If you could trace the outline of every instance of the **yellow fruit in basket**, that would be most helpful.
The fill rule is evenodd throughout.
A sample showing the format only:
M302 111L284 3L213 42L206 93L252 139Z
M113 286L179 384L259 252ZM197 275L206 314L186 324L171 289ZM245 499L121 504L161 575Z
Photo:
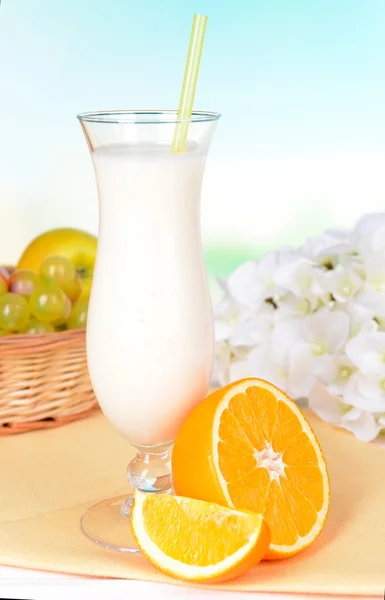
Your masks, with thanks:
M51 256L44 260L40 267L40 276L45 280L53 280L57 286L61 288L68 298L73 302L77 299L81 291L81 284L79 276L77 275L75 266L68 258L61 256Z
M85 328L87 323L88 307L88 299L80 297L73 305L71 313L68 324L69 329Z
M40 235L33 240L24 251L17 266L17 269L28 269L38 274L44 260L52 256L60 256L69 259L75 267L77 273L81 280L84 292L91 287L92 278L96 254L97 242L97 238L93 235L87 232L73 228L58 228L46 232Z
M19 333L26 334L39 334L51 332L54 332L55 330L52 324L43 322L33 317L28 321L26 326Z
M30 298L29 304L32 315L37 319L42 322L55 324L55 322L61 323L64 318L68 317L71 307L70 302L62 290L53 284L47 283L40 283L34 290ZM68 302L69 304L69 311L68 308Z
M27 302L23 296L13 293L6 293L0 297L0 328L8 332L15 332L23 328L29 320L30 314L30 310Z

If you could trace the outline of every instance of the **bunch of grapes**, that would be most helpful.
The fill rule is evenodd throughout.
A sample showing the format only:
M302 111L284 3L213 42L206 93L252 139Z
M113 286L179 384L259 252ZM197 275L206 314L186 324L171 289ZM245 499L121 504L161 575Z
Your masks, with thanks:
M71 261L64 257L58 256L53 256L48 258L42 263L39 274L26 270L15 271L10 277L6 269L0 268L0 336L18 333L36 334L86 327L88 307L88 296L83 296L81 282Z

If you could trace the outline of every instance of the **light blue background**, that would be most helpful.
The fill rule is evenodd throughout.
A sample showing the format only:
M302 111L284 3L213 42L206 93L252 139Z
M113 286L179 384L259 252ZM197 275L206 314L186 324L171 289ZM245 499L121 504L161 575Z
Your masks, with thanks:
M116 0L3 0L0 10L0 200L3 210L0 220L0 260L14 260L28 238L49 226L71 224L95 230L97 225L96 200L92 169L75 115L80 111L107 108L172 108L177 106L193 12L208 14L209 20L195 105L197 109L219 110L223 115L207 169L211 171L204 198L203 225L208 258L211 268L227 269L243 257L286 242L297 242L329 225L350 225L361 212L385 208L385 0L251 0L231 1L150 0L142 1Z

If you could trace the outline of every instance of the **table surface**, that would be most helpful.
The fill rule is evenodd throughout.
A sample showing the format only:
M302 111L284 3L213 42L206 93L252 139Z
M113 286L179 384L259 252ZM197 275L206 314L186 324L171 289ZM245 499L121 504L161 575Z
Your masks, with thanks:
M300 594L302 595L241 592L229 592L208 590L133 580L103 580L30 570L0 566L0 600L10 599L37 600L68 600L69 594L72 600L86 600L90 598L94 600L104 600L113 595L114 600L172 600L176 599L197 600L327 600L333 600L332 596ZM337 600L353 600L352 597L338 595L333 598ZM357 595L354 600L360 600ZM368 596L364 600L371 600Z
M68 600L69 592L72 600L87 600L88 596L94 600L105 600L112 593L115 600L172 600L176 599L197 600L332 600L359 600L359 596L352 597L337 595L339 596L304 594L299 595L275 593L229 592L208 590L133 580L102 580L48 572L6 567L0 565L0 600L8 599L39 600ZM385 439L382 435L373 442L385 448ZM364 600L371 600L367 595Z

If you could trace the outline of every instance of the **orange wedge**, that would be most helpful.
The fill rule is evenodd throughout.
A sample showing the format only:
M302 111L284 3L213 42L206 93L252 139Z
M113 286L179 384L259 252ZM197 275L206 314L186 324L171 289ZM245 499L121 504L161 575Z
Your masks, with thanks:
M143 554L161 570L176 577L191 581L199 581L214 582L226 580L242 574L261 560L269 546L270 534L265 520L259 515L245 513L207 502L164 494L146 494L136 491L134 505L131 515L131 525L134 537Z
M271 530L271 543L265 559L283 558L295 554L311 544L322 531L328 512L330 496L329 480L325 461L318 441L308 422L298 407L287 395L270 383L256 378L251 378L236 382L214 392L195 408L182 426L175 443L172 458L174 487L177 494L213 502L233 508L255 512L264 516Z

